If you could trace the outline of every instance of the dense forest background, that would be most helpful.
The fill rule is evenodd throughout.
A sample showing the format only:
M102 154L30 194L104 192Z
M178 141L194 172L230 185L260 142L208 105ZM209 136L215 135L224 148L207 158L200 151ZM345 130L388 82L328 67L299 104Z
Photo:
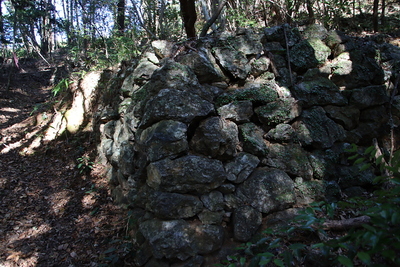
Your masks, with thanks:
M34 56L39 57L51 56L57 49L68 48L69 55L88 64L101 68L138 55L148 40L163 39L179 41L188 37L204 36L208 34L216 34L226 31L233 31L242 27L262 28L284 23L288 23L298 26L317 22L322 24L327 28L359 33L366 32L384 32L394 34L399 17L398 1L380 0L354 0L350 1L338 0L277 0L273 1L249 0L244 1L230 0L179 0L120 0L104 1L82 0L0 0L0 36L3 58L10 58L14 51L18 57Z

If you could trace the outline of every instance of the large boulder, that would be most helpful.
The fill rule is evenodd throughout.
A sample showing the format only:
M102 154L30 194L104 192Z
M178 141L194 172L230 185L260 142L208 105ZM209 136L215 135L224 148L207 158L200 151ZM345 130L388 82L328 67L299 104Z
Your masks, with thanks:
M214 112L215 110L213 104L197 95L192 93L189 91L183 91L175 89L163 89L155 96L148 101L144 109L143 117L140 125L142 128L147 127L154 123L164 120L174 120L189 123L195 118L204 117Z
M188 151L189 147L187 139L187 128L186 124L177 121L169 120L164 120L155 124L141 132L138 142L139 145L143 146L143 149L147 155L147 159L151 162L156 161L162 159L166 157L176 156L184 152Z
M237 197L258 211L267 214L273 211L282 210L289 207L295 203L294 184L293 180L282 170L274 169L259 168L252 173L250 177L238 186L236 193Z
M183 220L178 220L162 221L158 219L151 219L140 224L140 231L149 243L153 256L157 259L162 259L160 258L185 260L197 254L205 254L210 253L220 248L222 245L224 237L224 233L221 226L211 225L195 225Z
M233 214L233 226L234 238L239 241L244 242L248 241L253 236L260 226L262 222L262 213L253 208L249 206L243 206L236 209Z
M260 161L257 156L247 153L243 152L239 154L238 154L236 158L233 160L225 164L225 169L228 174L227 179L232 182L235 183L241 183L246 180L249 176L255 169L258 165Z
M239 126L240 139L243 144L243 150L246 152L253 154L257 156L266 156L268 153L268 148L266 142L263 137L265 133L262 129L255 124L253 123L246 123Z
M199 156L189 155L174 160L166 159L151 163L147 168L147 184L154 189L169 192L185 193L190 192L198 192L203 193L208 192L220 186L226 179L227 175L222 164L219 160L205 158Z
M200 49L195 53L189 53L182 56L178 58L178 61L183 64L189 66L193 70L197 77L200 83L210 83L223 81L226 79L223 73L217 64L214 58L210 52L206 49Z
M301 143L306 146L311 145L317 148L329 148L337 141L345 139L345 132L341 126L336 124L335 122L327 117L325 112L322 107L313 107L313 108L303 111L299 121L296 121L293 126Z
M225 159L234 157L237 153L237 147L239 142L238 133L238 129L237 125L233 122L223 119L219 117L211 117L201 122L199 126L196 130L194 135L190 143L191 147L197 152L204 155L219 159Z
M191 195L186 195L175 193L162 192L158 191L154 191L148 198L146 205L146 209L154 213L155 216L162 219L177 219L190 218L202 211L203 205L199 198Z
M320 77L314 77L313 79L305 80L298 84L294 88L294 94L297 100L300 100L304 102L303 106L308 107L316 105L335 105L342 106L347 104L347 100L341 93L339 89L333 82L326 78Z
M292 144L269 144L269 153L267 158L262 162L267 165L274 168L280 169L292 175L302 177L307 180L313 179L313 169L309 159L309 153L303 149L300 145L291 143Z
M302 109L298 102L293 98L279 98L278 100L256 108L255 112L258 118L263 124L268 126L272 125L276 125L282 123L287 123L293 120L301 114Z

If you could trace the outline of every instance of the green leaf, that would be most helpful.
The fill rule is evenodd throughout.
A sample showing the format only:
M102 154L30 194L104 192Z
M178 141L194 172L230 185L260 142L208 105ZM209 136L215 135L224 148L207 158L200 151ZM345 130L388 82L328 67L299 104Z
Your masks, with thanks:
M367 224L362 224L363 227L369 231L373 232L374 234L376 231L377 230L373 227Z
M348 257L340 255L339 257L338 255L338 261L343 265L347 267L353 267L353 263L352 262Z
M368 164L364 164L360 169L360 172L364 171L370 168L371 166L371 164L370 163L366 163Z
M361 163L366 159L362 157L358 159L354 162L354 165L356 165Z
M360 155L356 154L347 158L350 160L353 160L359 157L359 156Z
M387 258L393 261L394 260L396 256L396 252L392 250L384 250L383 252L382 250L382 255Z
M240 259L240 263L243 267L244 266L246 262L246 258L242 257Z
M316 243L318 244L314 244L310 247L315 248L320 248L325 246L325 244L323 243Z
M296 243L292 244L288 247L293 250L303 249L307 246L306 245L299 243Z
M269 263L270 261L271 263L272 257L266 257L262 256L259 262L259 266L265 265ZM272 255L273 257L273 254Z
M362 252L358 252L357 255L358 258L365 263L369 265L371 262L371 258L369 254L365 252L361 251Z
M376 160L376 162L375 160L376 165L381 165L383 159L383 155L380 155Z
M367 148L364 153L366 154L370 154L372 156L370 157L374 157L376 152L376 148L375 150L374 146L371 146Z
M279 259L276 259L272 262L274 262L276 266L283 267L285 267L283 261Z

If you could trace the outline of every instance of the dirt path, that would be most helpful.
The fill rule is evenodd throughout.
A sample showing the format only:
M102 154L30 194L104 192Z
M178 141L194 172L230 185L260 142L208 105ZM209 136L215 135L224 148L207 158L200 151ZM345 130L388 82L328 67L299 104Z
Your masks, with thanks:
M49 102L51 96L47 78L41 77L40 72L15 74L9 90L5 88L6 80L0 75L0 266L110 266L114 261L119 266L131 266L123 263L123 258L127 253L128 240L124 240L126 211L114 205L108 191L102 166L94 164L91 173L83 174L76 167L77 159L85 155L93 155L95 145L87 142L82 138L72 138L65 140L52 141L44 147L34 145L35 137L41 133L40 116L47 116L42 111L51 109Z

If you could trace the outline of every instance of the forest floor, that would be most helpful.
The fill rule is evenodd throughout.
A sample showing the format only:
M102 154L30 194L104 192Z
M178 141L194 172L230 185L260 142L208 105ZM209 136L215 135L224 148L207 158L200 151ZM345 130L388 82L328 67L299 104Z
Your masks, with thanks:
M96 147L85 138L75 137L52 141L43 146L34 145L36 137L42 132L39 115L42 109L51 110L52 96L48 76L48 66L42 61L35 60L27 67L12 74L10 85L7 89L8 71L0 74L0 267L18 266L22 267L45 266L110 266L114 262L118 266L131 266L122 262L122 255L127 254L129 242L125 241L127 211L113 204L104 174L104 168L93 159L93 167L90 172L82 172L77 167L77 160L84 155L94 155Z

